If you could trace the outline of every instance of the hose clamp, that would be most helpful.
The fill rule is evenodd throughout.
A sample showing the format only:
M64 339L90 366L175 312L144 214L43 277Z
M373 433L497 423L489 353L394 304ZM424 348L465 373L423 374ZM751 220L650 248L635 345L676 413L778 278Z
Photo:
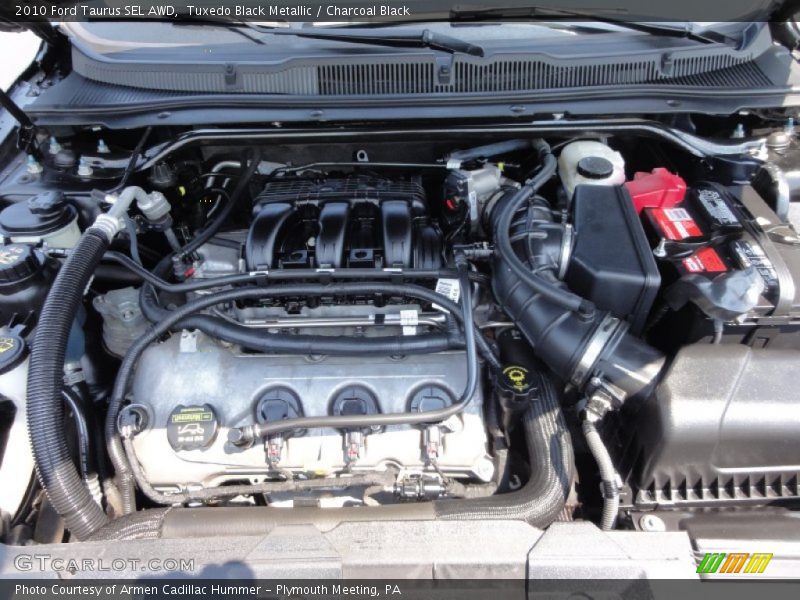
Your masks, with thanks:
M570 262L572 253L574 234L574 230L572 224L565 224L563 229L559 259L559 267L557 276L559 280L563 280Z
M577 365L573 371L570 379L571 383L579 387L583 386L591 374L594 366L601 354L612 337L616 333L620 327L624 327L625 323L607 313L587 344L583 353Z
M605 480L600 483L600 491L603 498L607 500L618 498L623 487L623 483L619 474L616 472L613 480Z
M121 229L121 222L115 217L105 213L98 215L92 226L102 231L110 243Z

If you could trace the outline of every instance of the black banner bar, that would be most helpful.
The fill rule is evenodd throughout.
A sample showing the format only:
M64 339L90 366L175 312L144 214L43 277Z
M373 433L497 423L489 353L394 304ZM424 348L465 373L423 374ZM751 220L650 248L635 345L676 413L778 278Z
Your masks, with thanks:
M0 580L0 600L144 600L313 600L516 600L525 598L539 600L649 600L658 598L689 600L752 600L756 598L782 599L797 598L800 591L800 582L745 580L710 581L622 580L322 580L258 580L152 579L144 578L137 580L113 580L61 579L56 581L18 580Z

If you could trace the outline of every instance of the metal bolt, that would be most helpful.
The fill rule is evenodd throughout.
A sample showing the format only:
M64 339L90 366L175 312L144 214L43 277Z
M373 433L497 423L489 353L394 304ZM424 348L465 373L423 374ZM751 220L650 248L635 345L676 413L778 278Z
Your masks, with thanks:
M790 135L794 135L795 129L795 124L794 119L793 117L789 117L786 122L784 126L784 130L786 134Z
M33 155L28 155L26 160L27 172L30 174L39 174L43 172L43 167L36 159Z
M245 438L244 434L241 430L237 429L230 429L228 433L228 441L233 444L237 445L243 442Z
M49 137L49 153L52 155L58 154L61 151L62 147L54 136Z
M78 168L77 172L78 176L83 177L89 177L93 174L93 170L85 158L81 157L79 160Z
M659 517L652 514L645 514L640 518L639 523L640 526L643 531L652 532L661 532L666 531L666 523Z
M745 130L743 124L739 123L740 124L737 124L732 134L731 133L731 138L736 139L741 139L745 137Z
M487 482L491 480L494 475L494 463L486 457L484 457L476 462L473 468L476 476L483 481Z
M102 138L98 140L97 145L97 152L101 154L106 154L110 153L110 149L104 140Z

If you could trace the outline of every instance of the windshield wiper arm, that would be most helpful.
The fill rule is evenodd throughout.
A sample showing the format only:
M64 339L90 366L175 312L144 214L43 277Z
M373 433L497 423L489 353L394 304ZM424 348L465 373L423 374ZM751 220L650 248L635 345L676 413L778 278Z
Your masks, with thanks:
M519 7L515 6L466 9L453 8L450 12L451 21L478 21L490 18L523 19L543 19L566 20L583 19L611 24L624 28L660 36L683 38L703 43L721 43L727 41L728 37L716 32L696 33L689 22L683 28L662 24L627 20L623 18L594 13L587 11L564 9L548 6L532 5Z
M427 29L407 34L393 33L387 35L351 33L324 31L316 31L290 30L271 31L275 35L289 35L306 38L337 41L351 43L393 47L406 47L429 48L451 53L461 53L481 57L485 56L483 48L463 40L431 31Z

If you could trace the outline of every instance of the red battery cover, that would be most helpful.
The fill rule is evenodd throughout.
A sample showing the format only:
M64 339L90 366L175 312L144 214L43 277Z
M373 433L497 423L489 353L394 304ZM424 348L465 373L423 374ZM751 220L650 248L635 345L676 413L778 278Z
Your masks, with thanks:
M679 176L661 167L653 169L651 173L643 172L635 172L633 180L626 182L625 185L632 199L638 215L646 208L668 208L680 204L684 199L687 187L685 181Z
M699 226L686 209L679 207L671 208L654 208L646 209L647 214L649 215L662 236L667 239L675 241L683 241L692 238L703 237L703 232Z
M715 249L710 247L699 250L689 257L682 260L682 264L688 273L719 273L728 271L728 267Z

